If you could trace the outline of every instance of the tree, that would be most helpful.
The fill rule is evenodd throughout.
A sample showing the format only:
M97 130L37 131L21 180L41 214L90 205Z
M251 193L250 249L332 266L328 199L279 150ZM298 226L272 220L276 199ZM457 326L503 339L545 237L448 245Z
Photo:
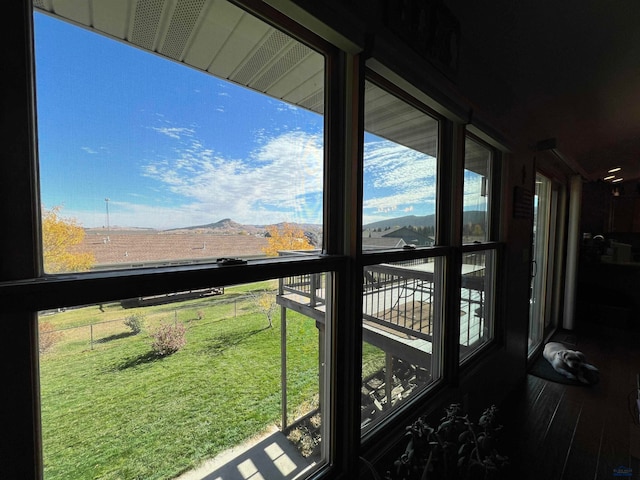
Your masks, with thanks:
M77 247L82 243L86 232L74 218L64 218L60 216L61 207L57 206L50 209L43 209L42 224L44 266L46 273L54 273L89 270L95 262L95 258L92 253L79 251Z
M471 233L475 236L480 236L484 235L484 231L481 224L475 224L473 227L473 233Z
M310 250L314 248L302 229L292 224L285 223L280 226L276 225L271 225L266 228L267 232L268 245L261 250L269 256L277 256L279 251L290 250Z
M273 315L277 312L278 306L276 302L276 295L272 292L264 291L261 293L251 293L256 305L260 312L264 313L267 318L270 329L273 325Z

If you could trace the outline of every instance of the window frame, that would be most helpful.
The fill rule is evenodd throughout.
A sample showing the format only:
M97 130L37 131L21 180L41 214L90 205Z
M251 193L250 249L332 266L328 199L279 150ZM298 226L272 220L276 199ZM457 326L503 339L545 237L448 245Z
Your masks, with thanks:
M489 189L487 201L487 230L484 241L469 243L461 243L460 250L460 258L461 262L464 255L469 253L493 251L493 273L491 291L492 338L488 342L475 349L462 358L459 354L459 365L462 369L471 364L471 360L475 359L494 346L502 341L499 308L498 301L502 287L501 278L504 245L499 241L500 231L500 219L499 214L501 206L501 199L499 186L501 185L502 157L501 151L484 140L480 136L466 127L464 134L464 142L469 139L488 150L491 155L489 169ZM460 238L462 241L462 229L460 229ZM464 172L464 155L462 170Z
M393 424L406 417L411 410L426 398L443 388L455 374L446 358L450 349L449 342L445 338L454 326L449 312L452 311L453 295L446 292L456 292L452 286L455 276L450 273L455 270L456 243L447 240L456 236L450 235L451 226L447 212L451 207L447 206L447 191L445 186L455 167L453 145L448 143L452 122L375 69L367 66L364 75L365 79L438 122L437 142L436 201L435 215L436 241L433 246L422 246L406 249L360 250L357 260L359 281L363 286L365 267L383 263L442 257L444 283L441 287L440 305L442 322L440 326L441 332L439 345L434 346L434 351L441 352L441 357L433 361L438 369L438 379L411 398L407 399L398 409L392 410L388 416L371 428L359 431L362 445L367 446L373 444L394 429ZM363 196L361 191L358 207L360 214L358 229L361 249ZM358 313L358 327L360 331L360 346L362 342L362 301L360 301ZM364 160L359 170L361 187L364 180ZM364 81L362 87L362 123L364 127ZM360 133L360 141L364 150L364 129ZM362 356L360 351L360 356L357 360L361 370Z

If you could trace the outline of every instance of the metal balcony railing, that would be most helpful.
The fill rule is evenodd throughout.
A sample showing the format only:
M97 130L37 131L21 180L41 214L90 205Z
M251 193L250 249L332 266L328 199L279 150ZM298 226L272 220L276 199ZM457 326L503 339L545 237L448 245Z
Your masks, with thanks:
M420 259L400 263L372 265L365 268L363 282L363 321L368 324L379 327L392 334L432 341L434 329L434 324L437 320L438 305L436 263ZM485 322L485 278L484 259L467 256L464 260L461 283L460 314L460 343L462 347L468 347L484 338ZM326 305L326 274L318 273L281 278L279 294L304 307L317 308Z

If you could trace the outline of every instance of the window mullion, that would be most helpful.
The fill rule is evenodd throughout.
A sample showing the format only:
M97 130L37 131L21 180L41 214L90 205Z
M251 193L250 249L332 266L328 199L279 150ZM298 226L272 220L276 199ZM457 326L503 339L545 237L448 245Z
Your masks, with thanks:
M358 259L361 255L360 251L362 171L362 100L364 67L361 56L341 53L329 59L327 85L326 117L327 125L327 183L324 188L327 193L325 217L325 243L327 253L340 253L349 258L341 270L335 274L333 287L334 299L331 319L332 333L330 357L333 363L330 367L332 398L331 442L334 462L342 474L349 478L357 476L357 467L352 460L358 456L360 429L359 410L361 340L360 319L362 315L361 295L362 285L362 267Z
M444 382L457 384L459 370L460 300L461 242L463 191L464 152L464 125L447 121L442 123L441 146L439 169L439 205L437 221L439 233L437 241L439 245L448 245L452 247L447 258L444 277L444 325L442 365Z
M13 2L4 9L4 19L14 27L4 32L5 53L3 60L7 72L3 92L3 127L0 133L4 147L0 171L4 200L0 205L0 210L3 221L3 233L0 237L0 280L7 281L34 278L39 272L37 240L38 224L35 220L39 210L37 197L34 135L33 54L32 43L26 40L32 37L31 2ZM40 424L39 415L39 389L37 380L38 356L34 313L24 310L14 313L7 312L2 304L3 336L5 340L0 357L0 378L4 391L11 393L4 396L0 424L12 426L14 434L4 437L0 444L3 458L12 460L3 462L3 476L7 478L41 478Z

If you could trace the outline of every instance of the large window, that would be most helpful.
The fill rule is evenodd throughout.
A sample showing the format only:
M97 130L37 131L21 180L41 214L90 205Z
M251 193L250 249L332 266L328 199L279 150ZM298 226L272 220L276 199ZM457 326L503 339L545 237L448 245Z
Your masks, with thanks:
M176 46L178 31L159 31L157 41L147 44L139 31L155 27L154 19L137 4L130 43L115 40L37 11L35 17L38 140L41 196L44 212L44 268L49 273L210 261L224 257L254 258L277 254L277 250L317 250L322 248L323 182L323 121L324 56L228 2L203 2L191 13L198 19L182 26L179 35L191 41ZM126 28L126 20L109 17L120 11L116 5L105 9L97 7L86 21L111 32ZM182 12L161 12L166 21L177 21ZM82 10L61 13L82 22Z
M371 79L365 82L364 112L363 207L362 250L369 255L380 255L377 262L364 266L363 285L361 429L368 432L395 410L404 406L441 377L443 286L445 259L426 248L435 245L436 224L439 120L422 105L380 79L376 82ZM397 251L411 252L420 249L422 254L403 260L396 259Z
M102 302L86 304L81 293L51 299L38 315L44 478L172 478L206 464L201 476L284 479L314 470L329 460L329 378L332 272L301 267L286 277L287 269L243 271L248 262L273 257L290 264L300 263L323 250L325 196L324 113L325 55L227 1L179 2L175 9L145 9L144 2L96 4L86 1L69 8L46 4L34 11L39 177L42 218L42 261L45 274L105 274L114 270L129 270L121 278L151 269L193 265L211 268L212 285L192 280L188 271L176 284L156 269L159 282L152 290L144 280L114 293L107 285ZM224 270L235 271L233 285L227 285Z
M462 257L460 277L460 317L459 321L460 335L459 359L462 363L494 339L495 323L495 313L494 304L495 300L497 251L494 244L492 249L488 249L486 243L492 239L491 212L493 192L494 150L478 139L467 134L465 141L462 230Z

